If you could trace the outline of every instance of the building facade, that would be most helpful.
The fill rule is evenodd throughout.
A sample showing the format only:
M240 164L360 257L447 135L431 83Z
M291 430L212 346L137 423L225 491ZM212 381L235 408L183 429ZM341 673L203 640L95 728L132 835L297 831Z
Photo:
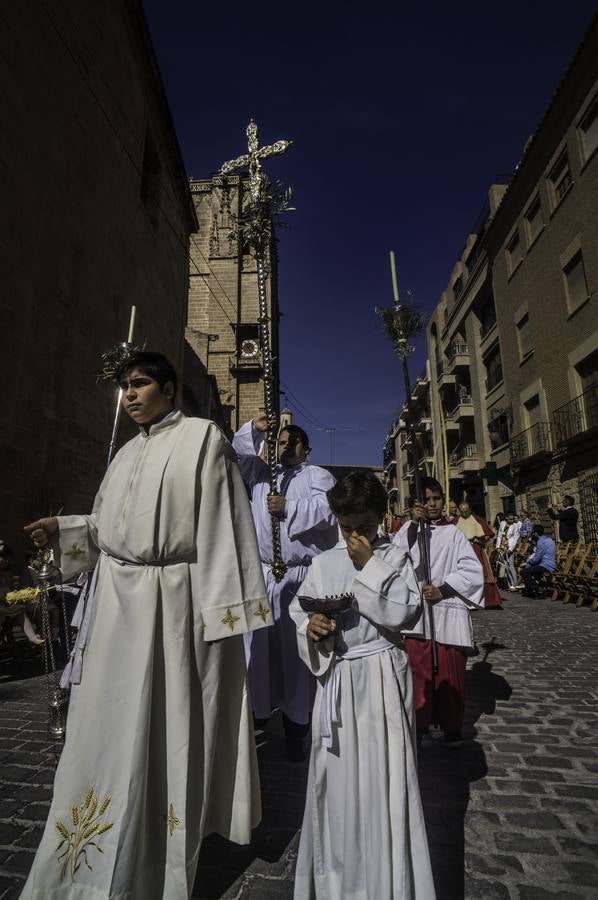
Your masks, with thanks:
M593 22L551 101L513 176L497 179L429 322L427 335L430 378L429 393L435 471L456 502L466 497L475 510L493 522L497 512L526 509L534 520L555 531L547 509L561 507L565 493L573 495L580 512L580 532L587 541L598 541L598 22ZM385 447L387 472L395 472L397 492L407 464L405 408Z
M4 10L0 41L0 114L3 125L0 149L3 190L0 219L3 284L0 293L0 362L5 389L0 436L0 537L18 550L23 547L22 523L62 508L65 513L88 512L105 468L115 406L115 386L95 383L102 352L127 338L131 306L138 308L134 341L163 352L181 367L188 287L188 234L198 226L168 107L140 2L130 0L115 4L9 4ZM121 440L131 434L123 421Z
M488 253L493 259L493 288L498 324L504 395L509 398L512 422L509 451L518 505L527 508L534 519L550 526L547 508L561 506L564 494L573 494L579 508L581 531L587 541L598 541L598 25L596 21L578 50L524 156L485 238Z
M190 242L189 293L187 341L190 347L205 343L205 367L208 375L214 382L224 430L230 435L264 407L263 365L259 335L259 307L256 260L237 232L239 221L248 198L248 179L239 175L217 176L206 180L191 180L190 186L199 225ZM277 288L276 251L272 242L267 260L268 276L266 283L271 344L274 358L275 396L278 397L278 348L279 318Z

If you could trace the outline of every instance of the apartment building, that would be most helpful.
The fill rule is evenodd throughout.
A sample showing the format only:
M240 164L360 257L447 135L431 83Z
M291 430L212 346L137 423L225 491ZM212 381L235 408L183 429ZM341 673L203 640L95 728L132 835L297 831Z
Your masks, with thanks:
M390 427L383 450L383 480L389 494L391 510L395 515L403 515L407 509L415 471L415 459L411 431L409 427L408 406L406 402ZM427 363L414 382L411 393L411 405L416 425L416 433L419 467L422 475L433 475L435 470L430 401L430 369Z
M587 541L598 539L598 27L596 20L577 52L534 135L485 236L486 253L492 260L492 283L499 339L495 360L486 358L489 379L495 369L501 371L502 385L493 389L499 399L494 429L508 439L508 452L518 506L527 508L535 520L551 525L546 508L561 505L564 494L573 494L580 508L582 531ZM506 458L506 443L500 452Z
M456 501L466 496L476 510L492 521L497 512L526 508L534 520L554 528L547 508L561 506L564 494L573 494L580 511L581 532L587 541L598 540L598 19L594 20L553 97L513 176L497 177L428 324L429 404L434 471ZM399 427L395 469L398 489L402 472L409 476L399 452L405 440ZM400 421L406 434L405 408Z

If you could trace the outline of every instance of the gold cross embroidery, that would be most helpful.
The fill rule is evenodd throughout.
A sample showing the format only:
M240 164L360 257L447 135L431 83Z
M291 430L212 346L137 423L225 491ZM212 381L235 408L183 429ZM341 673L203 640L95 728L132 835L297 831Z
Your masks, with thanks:
M239 617L232 614L230 608L228 608L225 616L221 619L221 623L229 626L231 632L234 631L236 622L239 622Z
M268 607L264 606L261 599L259 605L255 612L255 616L261 618L265 625L266 619L269 613Z
M75 559L79 556L84 554L85 551L81 549L74 543L69 550L65 551L64 555L70 556Z
M175 813L174 808L172 802L169 806L167 815L165 816L167 823L170 835L171 837L176 829L181 823Z

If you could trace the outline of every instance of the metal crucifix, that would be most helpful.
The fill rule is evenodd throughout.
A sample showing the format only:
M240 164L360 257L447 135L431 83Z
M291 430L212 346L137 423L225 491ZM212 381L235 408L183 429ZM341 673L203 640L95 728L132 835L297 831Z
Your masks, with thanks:
M246 131L248 140L248 153L225 163L221 167L219 174L224 175L249 167L250 203L243 214L245 236L254 251L257 267L259 310L259 329L264 371L264 403L268 426L266 438L267 463L269 471L270 495L278 495L277 472L277 428L275 422L277 404L274 395L273 359L271 345L266 290L266 275L265 256L271 238L272 210L268 179L263 172L260 160L284 153L291 145L292 141L282 140L263 147L259 146L257 124L251 119ZM276 581L280 583L287 569L281 556L280 523L278 516L271 514L271 521L273 556L272 573Z

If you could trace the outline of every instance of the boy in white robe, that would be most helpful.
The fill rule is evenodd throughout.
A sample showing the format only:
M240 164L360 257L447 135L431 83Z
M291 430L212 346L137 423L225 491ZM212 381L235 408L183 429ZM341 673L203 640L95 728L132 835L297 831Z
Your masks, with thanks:
M53 800L45 831L22 896L23 900L184 900L191 896L202 836L214 832L246 844L260 818L259 784L241 633L271 624L250 507L232 449L212 422L187 418L173 407L177 373L162 355L145 352L132 357L119 375L124 410L140 427L140 433L119 451L104 477L91 515L42 519L26 527L38 547L52 541L65 580L96 565L86 607L80 610L78 640L65 676L73 683L65 744L56 775Z
M416 770L411 675L400 632L421 614L421 600L406 556L377 533L386 511L386 491L372 473L353 472L327 493L331 508L337 515L343 541L315 558L290 610L295 623L300 656L319 681L312 724L312 743L305 810L296 871L294 900L340 900L344 898L434 900L435 895ZM334 619L318 611L309 615L302 609L300 597L321 598L344 594L353 595L351 608Z
M289 616L289 605L306 574L312 557L337 543L338 533L335 519L329 508L326 492L335 482L328 470L308 463L309 441L307 434L295 424L281 429L278 442L280 461L277 471L278 496L270 495L269 468L259 455L268 423L265 415L258 415L235 434L233 441L242 475L251 492L252 506L264 576L274 618L274 627L266 632L247 635L245 640L249 669L249 680L255 717L258 722L267 720L276 706L281 708L289 760L300 761L305 755L304 747L315 690L314 680L298 657L294 624ZM272 573L272 547L271 512L279 517L282 558L287 568L282 580L277 582Z
M447 746L458 747L462 745L461 731L465 706L466 649L473 648L473 631L470 610L483 607L484 576L482 567L465 535L443 517L444 496L441 484L434 478L422 478L423 502L415 502L413 509L414 522L406 524L392 539L401 552L411 554L427 609L414 628L404 632L406 649L411 663L418 734L419 741L433 723L441 726ZM429 581L425 575L419 543L421 533L417 523L424 521L431 572ZM433 618L438 660L438 673L433 676L430 616L429 606L433 607Z

